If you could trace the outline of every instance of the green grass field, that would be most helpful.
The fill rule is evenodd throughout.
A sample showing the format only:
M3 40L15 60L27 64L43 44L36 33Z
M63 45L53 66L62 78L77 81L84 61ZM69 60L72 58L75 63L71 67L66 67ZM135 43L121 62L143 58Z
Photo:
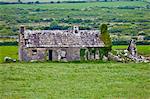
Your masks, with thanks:
M4 57L9 56L7 57L12 57L14 59L18 59L18 46L0 46L0 63L3 62L4 58Z
M18 59L18 46L0 46L0 62L3 62L4 57L6 56L14 58L14 59ZM150 46L146 45L147 46L142 45L144 46L139 45L141 46L137 46L138 52L140 54L146 56L150 56ZM127 46L113 46L113 49L127 49Z
M55 1L56 3L57 1L85 1L85 0L21 0L22 2L36 2L36 1L39 1L39 2L50 2L50 1ZM0 2L18 2L18 0L0 0ZM148 1L149 2L149 0L144 0L144 1ZM88 1L88 0L87 0ZM90 1L90 0L89 0Z
M139 54L142 55L146 56L150 56L150 46L148 45L144 46L146 45L138 45L137 48ZM127 49L127 46L125 45L121 46L113 46L113 49L125 49L123 50Z
M136 64L132 63L128 64L118 63L12 63L8 64L0 64L0 98L3 99L61 99L104 99L102 98L111 99L150 99L150 79L149 81L150 75L150 64Z
M109 99L150 99L150 63L141 63L137 64L133 63L117 63L109 62L105 63L101 62L92 62L84 63L86 62L77 63L73 62L67 63L45 62L33 63L15 62L17 63L2 63L5 56L10 57L14 59L18 59L18 46L0 46L0 99L61 99L104 99L102 98ZM118 33L122 34L128 33L130 36L132 32L135 36L139 31L144 31L147 35L150 31L149 27L150 13L149 14L150 9L145 8L150 3L142 2L138 2L101 2L87 3L65 4L38 4L40 5L33 4L29 5L25 4L5 5L0 5L0 35L17 35L17 31L19 30L19 26L23 24L33 29L43 29L43 27L49 26L52 21L50 20L56 20L60 25L76 24L76 22L80 25L85 26L89 26L92 28L98 28L99 23L109 23L114 25L111 28L111 33ZM150 46L137 46L139 54L146 56L150 56ZM113 49L126 49L128 46L113 46ZM139 9L127 9L125 8L121 9L116 7L142 7ZM15 0L0 0L1 1L17 1ZM54 0L41 0L44 1L56 1ZM123 25L118 25L122 22L124 22ZM78 19L82 19L81 23ZM24 0L25 2L30 0ZM49 21L45 21L46 18ZM65 0L58 0L63 1Z
M5 5L0 5L1 8L17 8L32 9L30 8L34 9L36 8L45 9L53 9L57 8L62 9L79 9L93 7L97 7L95 6L102 7L120 7L129 6L144 7L148 4L146 2L142 2L136 1L138 2L134 1L136 2L101 2L85 3L75 3L77 4L72 3L56 4L39 4L35 5L37 4L33 5L25 4L21 4Z

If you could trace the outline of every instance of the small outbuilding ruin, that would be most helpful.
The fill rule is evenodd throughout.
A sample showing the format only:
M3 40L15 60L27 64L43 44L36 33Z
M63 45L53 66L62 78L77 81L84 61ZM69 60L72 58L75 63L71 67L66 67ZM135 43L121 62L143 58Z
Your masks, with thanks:
M24 26L21 26L20 30L19 39L19 60L22 61L30 61L34 60L41 61L48 61L46 60L55 61L77 61L81 60L81 54L83 55L82 58L82 59L87 60L99 60L100 58L100 54L99 49L105 47L105 45L103 41L100 38L101 35L99 30L79 30L79 28L78 26L74 26L72 30L26 30ZM83 50L85 51L80 51Z

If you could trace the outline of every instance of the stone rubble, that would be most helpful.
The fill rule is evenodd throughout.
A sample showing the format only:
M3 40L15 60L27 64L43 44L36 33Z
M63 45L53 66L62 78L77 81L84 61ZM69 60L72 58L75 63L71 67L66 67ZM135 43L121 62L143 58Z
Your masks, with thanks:
M129 62L142 63L146 63L150 62L148 59L143 56L139 55L138 55L135 41L133 40L131 40L129 45L127 49L125 50L114 50L116 53L116 55L115 55L110 52L108 54L108 59L113 61L120 62Z

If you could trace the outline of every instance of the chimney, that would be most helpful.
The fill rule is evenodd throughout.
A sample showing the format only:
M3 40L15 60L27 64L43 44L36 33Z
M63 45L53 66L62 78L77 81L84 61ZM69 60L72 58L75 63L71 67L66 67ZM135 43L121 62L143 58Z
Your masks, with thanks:
M18 3L21 3L21 0L18 0Z
M78 34L79 30L79 26L75 25L77 26L73 26L73 32L76 34Z
M25 26L20 26L20 33L23 34L24 34L25 28Z

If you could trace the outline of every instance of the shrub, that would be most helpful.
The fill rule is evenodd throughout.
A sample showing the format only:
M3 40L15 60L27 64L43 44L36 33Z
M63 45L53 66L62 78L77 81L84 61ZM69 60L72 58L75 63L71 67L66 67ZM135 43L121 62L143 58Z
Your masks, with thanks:
M39 1L35 1L35 4L39 4L40 2Z
M58 23L55 21L53 21L50 25L50 29L55 30L55 29L59 29Z
M144 40L150 40L150 36L146 36L145 38L144 36Z
M138 45L150 45L150 42L148 41L139 41L135 43Z
M80 55L81 61L84 61L86 59L84 57L85 53L85 49L81 49L80 51Z
M108 56L108 52L111 51L110 47L104 47L99 49L100 56L99 56L102 61L103 56Z
M0 46L17 46L18 44L18 42L0 42Z
M119 41L114 41L112 42L114 46L115 45L128 45L129 43L129 41L121 41L117 40Z
M107 29L108 29L107 25L106 24L102 24L100 28L101 32L100 38L104 43L106 48L104 48L108 51L106 52L111 51L112 43L110 36Z

